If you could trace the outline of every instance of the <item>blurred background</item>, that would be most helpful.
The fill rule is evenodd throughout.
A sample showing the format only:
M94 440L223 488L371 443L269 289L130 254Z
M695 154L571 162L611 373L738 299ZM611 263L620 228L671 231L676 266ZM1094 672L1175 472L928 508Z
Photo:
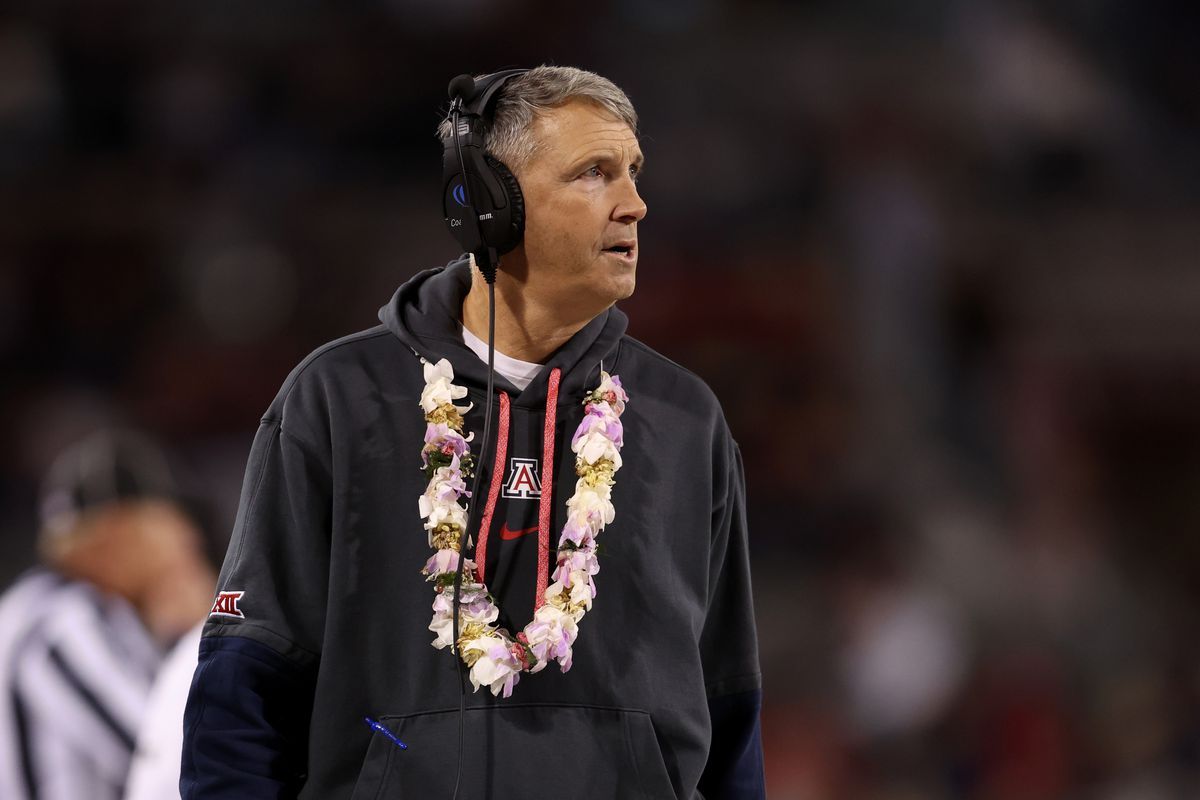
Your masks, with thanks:
M766 704L763 719L770 798L1154 799L1200 797L1200 268L1200 11L1182 0L843 2L602 1L575 9L539 1L389 0L368 3L100 0L10 0L0 15L0 586L33 564L38 480L61 447L104 424L140 427L164 441L188 485L215 560L223 555L256 422L292 366L322 342L374 324L376 311L404 279L457 255L439 217L440 147L433 134L454 74L546 62L593 68L626 89L641 114L646 169L638 294L624 304L633 335L700 374L717 391L745 457Z

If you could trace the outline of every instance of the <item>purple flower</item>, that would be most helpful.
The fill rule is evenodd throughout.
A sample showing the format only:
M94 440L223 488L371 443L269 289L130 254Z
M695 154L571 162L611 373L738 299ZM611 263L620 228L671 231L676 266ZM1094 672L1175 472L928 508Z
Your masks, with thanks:
M444 423L429 423L427 428L424 439L426 445L433 445L435 449L448 455L461 456L467 452L467 442L463 437Z
M596 574L599 570L599 563L595 553L589 550L575 550L559 558L558 564L553 575L554 580L559 582L568 588L572 586L572 573L577 572L582 573L588 576L588 582L593 592L591 596L595 597L593 584L590 576Z
M433 444L443 438L450 429L445 423L429 423L425 432L424 441L426 445Z
M574 544L578 547L586 547L586 543L590 542L592 535L592 529L585 524L582 524L575 515L571 515L564 527L559 541L568 541Z
M614 418L605 425L605 436L611 440L618 447L623 447L623 426L619 419Z
M457 572L459 554L451 550L440 550L429 558L423 570L424 574L431 576L441 573Z
M572 441L572 445L576 444L582 439L594 431L603 430L605 426L603 418L599 415L587 414L580 423L573 436Z
M471 496L459 471L450 468L448 477L441 480L432 481L430 485L435 485L435 499L440 502L447 503L456 502L459 496Z

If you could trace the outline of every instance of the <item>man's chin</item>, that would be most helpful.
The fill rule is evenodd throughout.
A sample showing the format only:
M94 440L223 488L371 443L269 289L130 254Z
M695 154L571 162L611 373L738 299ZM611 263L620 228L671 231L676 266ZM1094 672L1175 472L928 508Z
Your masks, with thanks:
M626 299L634 294L636 283L636 261L628 269L626 273L613 276L611 286L611 294L614 302Z

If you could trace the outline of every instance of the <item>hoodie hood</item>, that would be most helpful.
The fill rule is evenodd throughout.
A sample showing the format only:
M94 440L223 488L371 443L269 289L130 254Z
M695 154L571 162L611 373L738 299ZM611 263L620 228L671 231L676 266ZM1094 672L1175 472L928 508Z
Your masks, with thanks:
M444 266L420 272L400 286L387 305L380 308L379 317L387 329L418 355L434 363L444 357L453 363L457 383L482 392L486 390L488 366L463 342L461 316L462 303L471 286L470 264L465 257ZM518 407L544 406L547 395L547 380L551 369L561 369L560 398L577 398L597 381L602 361L606 371L615 372L618 345L627 328L628 319L622 311L612 306L599 314L547 358L538 374L523 392L518 390L497 372L494 383L509 392Z

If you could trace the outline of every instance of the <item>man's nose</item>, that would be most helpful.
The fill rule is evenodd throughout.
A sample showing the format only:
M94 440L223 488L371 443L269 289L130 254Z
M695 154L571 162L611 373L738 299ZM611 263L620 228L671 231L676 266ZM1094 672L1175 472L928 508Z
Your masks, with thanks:
M623 180L623 190L619 201L614 209L613 217L615 221L626 223L640 222L646 215L647 207L639 192L635 183L632 178L628 177Z

